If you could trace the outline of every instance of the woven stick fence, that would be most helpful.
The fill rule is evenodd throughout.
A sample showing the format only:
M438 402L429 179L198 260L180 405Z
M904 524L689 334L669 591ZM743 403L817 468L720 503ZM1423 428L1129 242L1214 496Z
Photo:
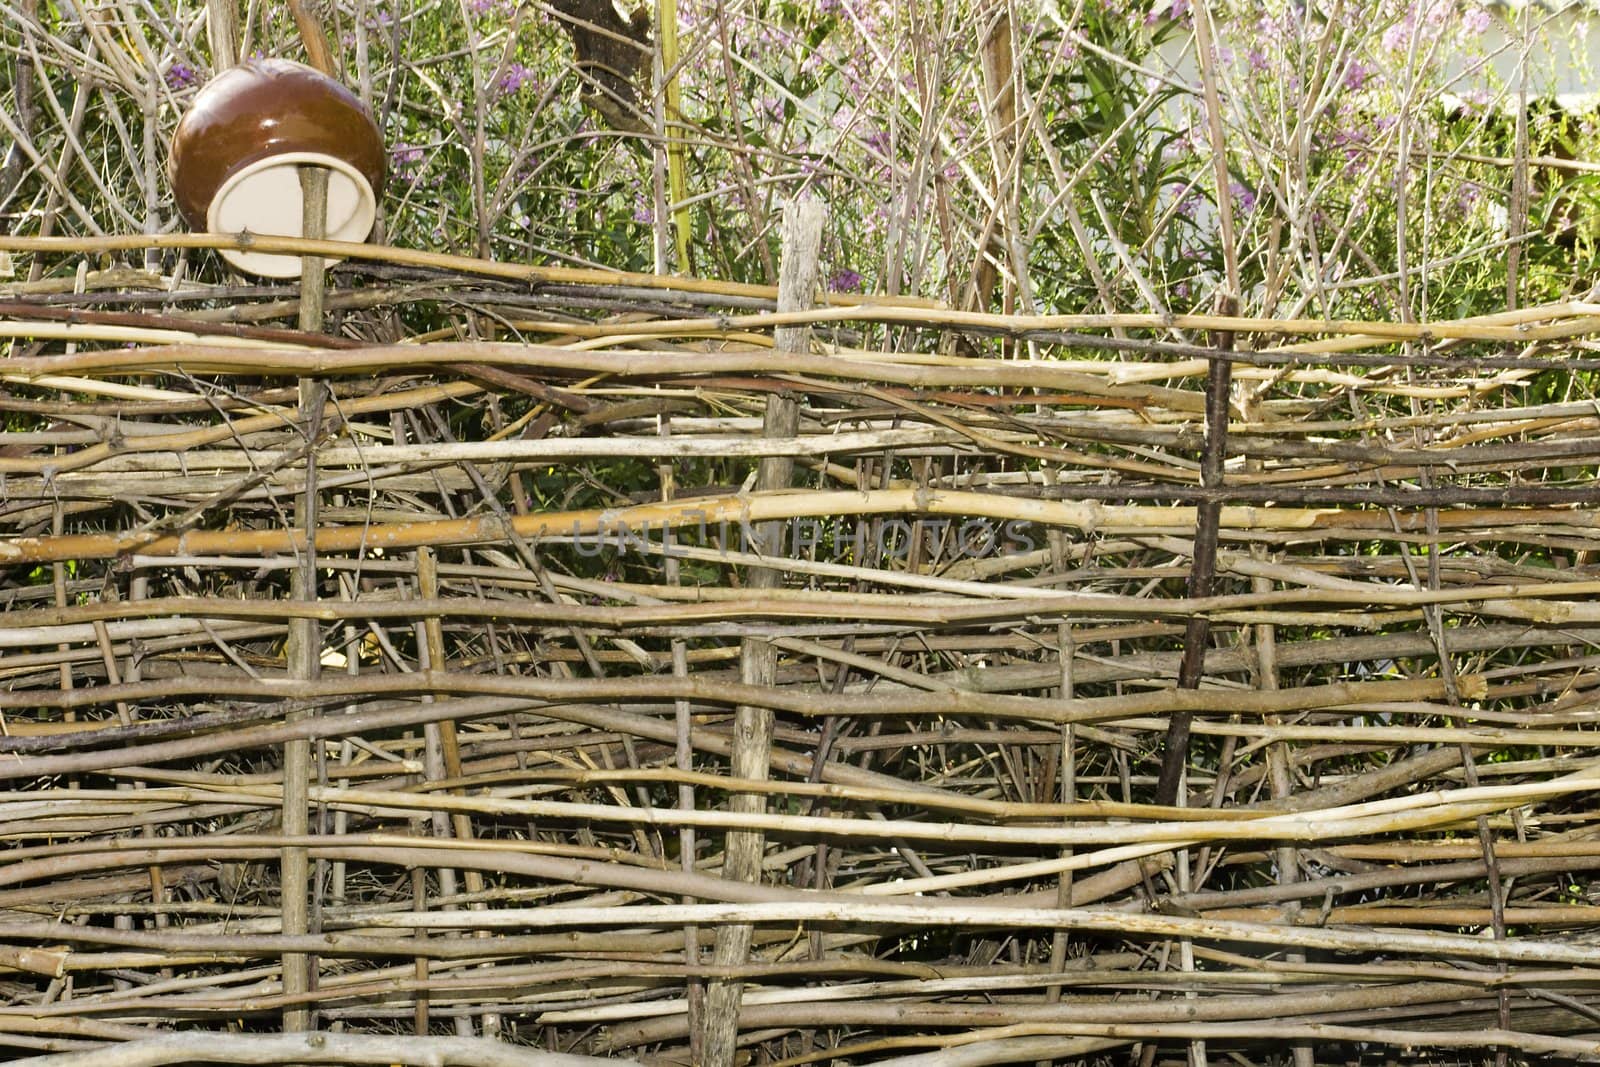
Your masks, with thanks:
M1453 323L1291 322L1229 317L967 315L921 301L831 298L689 279L533 268L389 249L258 238L261 249L346 257L329 279L329 333L298 332L294 287L238 292L117 268L4 288L0 455L0 768L7 861L0 871L0 1045L55 1065L208 1062L729 1064L1270 1061L1299 1046L1320 1062L1600 1056L1594 695L1600 677L1596 494L1600 411L1587 391L1600 306L1572 302ZM235 238L0 240L57 268L94 252L237 243ZM452 325L414 336L406 316L420 303ZM1531 403L1529 385L1564 371L1568 394ZM285 780L285 751L308 744L308 772Z

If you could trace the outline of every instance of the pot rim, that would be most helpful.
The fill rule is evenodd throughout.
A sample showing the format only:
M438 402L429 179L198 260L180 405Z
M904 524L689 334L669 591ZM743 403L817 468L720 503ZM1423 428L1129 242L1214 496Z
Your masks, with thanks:
M330 233L327 239L363 242L369 235L376 219L376 198L370 182L362 172L346 160L322 152L295 151L270 154L239 167L228 175L212 196L207 208L206 227L212 233L229 233L218 226L218 214L229 196L244 181L265 170L285 166L318 165L338 172L354 183L358 196L356 211L343 229L354 236L341 237ZM267 277L284 278L299 276L301 257L272 253L254 252L243 249L218 249L223 258L239 269ZM293 234L260 234L264 236L303 236L298 226ZM323 259L324 267L340 262L342 257Z

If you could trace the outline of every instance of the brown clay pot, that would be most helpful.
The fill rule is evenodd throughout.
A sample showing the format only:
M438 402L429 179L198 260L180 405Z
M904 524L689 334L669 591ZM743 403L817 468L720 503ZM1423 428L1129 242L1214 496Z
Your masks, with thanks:
M386 171L386 157L380 131L361 101L342 84L304 65L283 59L253 59L221 73L202 88L174 134L170 168L179 210L192 229L214 232L301 236L303 206L298 167L314 163L330 170L326 235L332 240L363 241L370 233ZM300 273L299 257L222 249L223 258L244 271L271 277L291 277Z

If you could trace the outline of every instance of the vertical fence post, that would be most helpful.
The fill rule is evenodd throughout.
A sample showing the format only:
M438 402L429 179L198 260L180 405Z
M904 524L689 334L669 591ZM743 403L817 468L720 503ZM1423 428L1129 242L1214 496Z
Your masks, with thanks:
M307 439L304 489L296 505L296 524L305 537L299 563L291 577L291 595L296 601L316 598L315 543L318 499L314 447L310 447L318 433L323 403L322 383L310 377L299 381L300 420ZM303 837L309 833L308 785L310 773L310 743L303 738L284 742L282 827L286 837ZM287 937L309 933L309 868L306 848L292 845L282 851L280 876L283 932ZM320 664L320 626L315 619L293 618L288 622L287 665L291 679L310 681L318 676ZM328 173L323 167L309 166L299 169L303 196L303 235L318 240L325 234ZM305 332L321 331L324 303L324 262L319 256L302 257L299 326ZM283 989L289 997L311 993L312 958L304 954L287 952L283 958ZM283 1012L283 1030L295 1032L311 1029L311 1013L305 1005L291 1003ZM291 718L310 714L303 711L291 714Z
M784 206L778 311L803 310L811 304L819 281L820 246L826 209L820 202L806 195ZM730 1067L735 1052L742 981L716 978L707 985L703 1052L705 1067ZM774 718L770 708L742 705L735 712L731 773L734 778L767 778ZM765 840L761 830L729 831L725 840L723 878L730 880L759 882ZM776 676L777 648L768 640L746 638L741 643L741 682L772 687ZM798 431L799 401L793 396L775 393L767 397L762 436L769 439L795 437ZM712 963L724 967L745 964L754 931L750 924L730 924L717 928ZM761 459L755 484L758 492L789 488L793 470L793 457L775 456ZM782 522L766 522L755 527L756 551L771 559L784 551ZM807 351L810 341L809 327L786 327L775 331L775 348L779 351ZM783 580L782 567L751 567L746 584L752 590L779 588ZM735 793L728 800L731 812L757 814L765 811L765 796Z

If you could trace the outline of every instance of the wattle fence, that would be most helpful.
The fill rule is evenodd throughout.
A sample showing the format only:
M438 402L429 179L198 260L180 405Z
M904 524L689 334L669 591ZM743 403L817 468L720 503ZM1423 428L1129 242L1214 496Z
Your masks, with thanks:
M970 314L923 302L496 263L389 249L256 239L262 247L348 256L329 277L326 333L288 329L300 307L294 286L230 290L102 264L102 252L221 243L217 238L0 240L49 277L0 286L0 409L0 774L8 784L0 812L0 1046L64 1063L273 1062L576 1063L584 1055L661 1064L1176 1062L1190 1054L1340 1063L1412 1049L1443 1062L1597 1054L1597 874L1600 409L1593 396L1600 305L1568 303L1449 323L1273 321L1217 316Z

